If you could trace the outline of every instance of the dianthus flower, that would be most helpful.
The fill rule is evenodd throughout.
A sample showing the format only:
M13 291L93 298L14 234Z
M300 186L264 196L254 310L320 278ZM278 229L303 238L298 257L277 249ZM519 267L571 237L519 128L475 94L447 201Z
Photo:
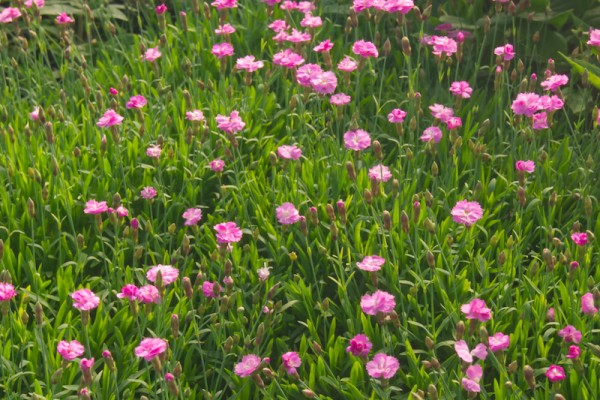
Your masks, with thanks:
M368 175L370 179L373 179L379 182L386 182L393 177L388 167L380 164L369 169L369 173Z
M510 336L498 331L495 335L488 337L488 343L489 349L493 352L495 352L508 349L510 342Z
M349 56L345 56L343 60L338 63L337 67L340 71L347 72L351 72L357 69L358 65L358 63L350 57Z
M346 346L346 351L356 356L360 356L364 357L368 356L369 353L372 348L372 343L366 335L362 334L358 334L351 339L347 348Z
M585 246L588 242L588 238L587 233L583 232L580 233L576 232L571 234L571 238L577 246Z
M532 117L536 112L540 110L540 96L534 93L519 93L516 98L512 103L511 108L514 114L519 115L524 115L528 117Z
M241 378L250 376L257 371L258 368L261 363L261 359L259 356L252 354L248 355L245 355L240 362L237 363L234 367L234 373Z
M545 373L545 375L551 383L552 382L557 382L565 379L567 377L563 368L557 365L554 364L549 367Z
M461 305L461 311L465 314L467 319L476 319L482 322L488 321L491 317L491 310L486 307L485 301L477 298L475 298L470 303Z
M146 286L139 287L136 293L136 299L142 303L147 304L154 303L158 304L160 302L161 298L159 291L155 286L151 285L144 285Z
M132 96L126 104L126 108L131 109L140 109L144 107L147 103L147 101L145 97L141 95L134 95L136 96Z
M131 284L126 284L123 288L122 286L121 292L117 294L117 297L123 299L123 298L127 298L129 300L133 301L137 299L137 295L138 289L135 285Z
M90 289L81 289L72 293L71 296L74 301L73 306L78 309L84 311L94 309L98 307L100 300L100 298L93 293Z
M301 367L301 360L299 354L296 352L290 351L292 352L287 352L282 355L282 359L283 365L289 375L293 375L297 373L297 368Z
M253 72L259 69L264 67L264 61L255 61L255 57L251 55L248 56L243 57L236 60L236 68L239 70L244 70L248 72Z
M188 208L182 215L182 216L185 220L184 226L190 226L197 225L200 220L201 220L202 216L202 210L199 208Z
M328 52L333 48L334 44L328 39L326 40L321 42L316 46L313 49L313 51L318 52Z
M217 127L227 133L236 133L242 130L245 126L245 121L244 123L239 115L239 112L235 110L231 112L230 116L216 115L215 119L217 123Z
M9 301L17 295L13 285L9 283L0 282L0 302L7 302Z
M442 133L441 129L435 126L431 126L427 128L426 128L420 138L422 141L427 142L434 141L432 142L437 143L442 140L441 139L442 137Z
M407 114L406 112L400 109L393 109L388 115L388 121L392 123L403 123Z
M107 201L103 201L99 202L95 200L90 200L86 202L86 206L84 210L85 215L86 214L100 214L108 211Z
M122 122L124 118L113 110L114 109L108 109L104 114L97 122L97 126L102 127L109 127L115 125L120 125Z
M347 149L357 151L364 150L370 147L371 143L371 138L368 132L360 129L348 131L344 135L344 144Z
M448 119L454 116L454 111L452 108L446 107L440 104L433 104L433 105L429 107L433 117L440 120L443 123L447 123Z
M135 356L144 358L144 359L149 362L166 351L168 347L167 341L163 339L157 338L145 338L141 340L140 345L135 348Z
M74 19L67 14L68 13L62 12L64 13L60 13L55 19L56 23L60 25L65 25L70 24L74 22Z
M58 353L66 360L69 361L74 359L84 354L85 349L83 345L79 342L77 340L73 340L69 342L63 340L58 343L57 348Z
M473 91L468 82L464 81L456 81L451 84L450 89L449 89L452 94L458 97L465 98L470 98Z
M358 268L362 270L371 272L375 271L379 271L384 264L385 263L385 259L376 255L368 256L364 257L362 261L357 263Z
M222 291L222 288L216 282L204 281L202 287L202 291L203 295L207 298L214 298L218 297L218 293Z
M3 24L9 23L16 19L22 15L19 9L13 7L9 7L4 9L0 12L0 23L5 23Z
M525 161L521 160L520 160L516 162L515 167L518 171L523 171L529 173L531 173L535 171L535 162L530 160Z
M389 313L393 311L396 305L394 296L391 294L380 290L378 290L371 295L367 294L362 296L360 304L362 310L365 314L370 315L375 315L380 312L383 313Z
M309 63L301 66L297 70L296 79L298 83L302 86L307 87L311 87L312 79L316 77L323 72L321 67L316 64Z
M190 111L186 112L186 119L190 120L191 121L204 121L205 119L203 112L200 110L192 110L194 111Z
M147 49L143 55L141 57L143 61L153 62L154 61L160 57L161 57L162 53L160 52L158 47L154 47L154 48Z
M600 29L590 29L589 35L590 37L588 41L587 42L588 45L593 46L600 47Z
M581 297L581 310L584 314L592 316L598 312L598 308L595 307L595 303L593 294L588 292Z
M230 43L226 42L225 43L217 44L213 45L212 50L211 49L212 54L216 56L220 59L224 57L233 55L234 51L233 47Z
M499 47L495 47L494 54L502 57L504 61L508 61L512 60L515 56L515 54L514 49L512 44L508 44Z
M159 145L150 145L146 150L146 155L149 157L157 159L160 157L162 151Z
M360 40L353 44L352 50L354 54L359 55L365 58L374 57L378 57L378 51L375 45L371 42Z
M546 90L548 90L554 92L562 86L566 85L568 83L569 79L567 75L553 75L549 77L546 80L541 83L541 87Z
M466 200L461 200L455 205L451 211L452 218L456 223L463 224L467 226L471 226L480 219L482 218L483 214L483 210L478 202L470 202Z
M311 86L314 91L320 94L330 94L334 92L337 86L337 77L333 72L329 71L324 71L311 78Z
M280 65L286 68L293 68L303 64L305 60L302 57L302 56L294 52L290 49L285 49L273 55L273 64Z
M457 52L457 42L453 39L449 37L443 36L432 36L431 40L433 47L432 54L440 56L444 53L449 56Z
M147 272L146 276L149 281L155 283L159 271L160 271L163 284L168 285L176 281L179 275L179 269L175 268L170 265L165 265L159 264L155 266L152 266Z
M286 159L297 160L301 157L302 153L301 149L299 148L295 145L283 145L278 147L277 152L279 156L283 159Z
M217 159L213 160L212 160L209 165L211 170L215 172L222 172L224 168L225 164L223 160Z
M300 216L298 211L292 203L287 202L276 208L276 216L280 224L286 225L290 225L295 223L299 221Z
M576 344L578 344L581 340L582 336L581 332L577 330L574 326L570 325L567 325L566 327L559 331L558 335L563 338L566 343L572 342Z
M399 362L397 358L381 353L379 353L374 356L372 360L367 363L366 366L367 371L370 377L375 378L391 379L396 373L399 368Z
M348 104L351 100L350 96L343 93L337 93L339 94L332 95L330 98L330 102L331 104L336 106L340 106Z
M460 340L455 343L454 349L456 353L460 359L468 363L472 363L474 359L473 357L476 357L484 361L488 355L486 345L480 342L473 350L469 350L468 346L464 340Z
M216 235L217 242L220 244L227 244L240 241L242 237L242 232L237 226L235 222L228 222L224 223L221 223L214 226L215 231L217 232Z
M150 186L143 188L140 193L141 197L145 199L151 199L157 196L157 192L155 188Z
M464 389L468 391L468 392L477 393L481 391L481 386L480 388L479 382L482 376L483 372L482 367L478 364L471 366L467 368L466 372L467 378L463 377L461 383Z

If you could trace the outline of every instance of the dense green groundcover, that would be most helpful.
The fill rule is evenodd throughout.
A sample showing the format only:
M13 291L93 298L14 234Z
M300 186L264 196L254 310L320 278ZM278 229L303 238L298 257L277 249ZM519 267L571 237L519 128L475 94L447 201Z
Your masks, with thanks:
M600 6L592 1L524 0L518 4L489 0L411 1L407 0L286 2L174 0L168 3L46 0L9 1L0 4L0 321L0 397L4 399L253 399L454 399L591 399L600 398L599 259L600 212L598 93L600 86ZM236 32L217 34L228 23Z

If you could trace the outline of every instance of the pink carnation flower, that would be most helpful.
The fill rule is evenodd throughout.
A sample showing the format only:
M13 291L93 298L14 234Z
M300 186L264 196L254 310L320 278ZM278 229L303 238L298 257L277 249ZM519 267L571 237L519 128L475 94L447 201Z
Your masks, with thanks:
M587 233L583 232L579 233L576 232L571 234L571 238L577 246L585 246L588 242L588 238Z
M141 197L145 199L152 199L157 196L157 192L155 188L150 186L143 188L140 193Z
M212 6L217 8L218 10L230 8L237 8L237 0L216 0L211 3Z
M399 362L397 358L381 353L377 353L373 358L373 359L366 364L366 368L368 373L370 377L375 378L389 379L393 377L396 373L399 368Z
M309 63L302 66L298 68L297 72L296 77L297 82L302 86L307 87L311 87L311 83L312 79L316 77L323 72L321 67L316 64Z
M598 312L598 308L595 307L595 303L593 294L588 292L581 297L581 311L585 314L591 316L592 316Z
M135 353L136 357L141 357L150 362L156 357L162 354L167 350L168 346L167 341L163 339L157 338L145 338L141 340L140 345L135 348Z
M567 377L563 368L557 365L554 364L549 367L545 373L545 375L551 383L552 382L557 382L565 379Z
M90 289L81 289L72 293L71 296L74 301L73 306L78 309L84 311L94 309L98 307L100 300L100 298L93 293Z
M440 142L442 137L442 133L441 129L436 126L430 126L423 131L423 133L420 138L422 141L427 142L434 141L432 142L436 143Z
M4 9L0 12L0 23L6 24L11 22L15 19L16 19L22 15L19 9L13 7L9 7Z
M84 210L85 215L86 214L100 214L108 211L107 201L103 201L99 202L95 200L90 200L86 202L86 206Z
M567 325L566 327L559 331L558 335L563 338L566 343L572 342L576 344L577 344L581 341L582 337L582 336L581 332L577 330L574 326L570 325Z
M318 74L311 78L310 82L312 89L316 92L320 94L330 94L334 92L337 86L337 77L333 72L329 71L325 71Z
M245 355L240 362L237 363L234 367L234 373L241 378L250 376L257 371L258 368L261 363L261 359L259 356L252 354L248 355Z
M446 123L450 118L454 116L454 112L452 108L446 107L440 104L434 104L428 108L430 109L430 110L434 118L439 119L442 123Z
M317 16L314 16L309 13L304 15L306 16L301 20L300 25L303 27L312 28L316 28L322 26L323 23L321 17Z
M463 377L461 383L464 389L468 391L468 392L477 393L481 391L481 386L480 388L479 382L482 376L483 372L482 367L478 364L471 366L467 368L466 372L467 378Z
M515 56L513 45L509 44L507 44L499 47L495 47L494 54L502 57L504 61L508 61L512 60Z
M305 60L302 57L302 56L294 52L290 49L285 49L273 55L273 63L276 65L280 65L286 68L293 68L303 64Z
M587 42L588 45L593 46L600 47L600 29L590 29L589 35L590 37L588 41Z
M554 92L562 86L566 85L567 84L569 80L568 76L564 75L553 75L549 77L546 80L541 83L541 87L545 90L548 90Z
M495 352L508 349L510 342L510 337L501 332L499 332L494 335L488 338L488 343L489 349L493 352Z
M104 114L97 122L97 126L102 127L109 127L115 125L120 125L122 122L124 118L113 110L114 109L108 109Z
M373 179L379 182L386 182L393 177L388 167L380 164L369 169L369 173L368 175L370 179Z
M147 101L145 97L141 95L135 95L137 96L132 96L126 104L127 109L140 109L144 107L147 103Z
M385 313L389 313L393 311L396 305L394 296L391 294L380 290L378 290L371 295L367 294L362 296L360 304L362 310L365 314L370 315L375 315L380 312Z
M79 342L77 340L73 340L69 342L63 340L58 343L57 348L58 353L62 356L65 360L70 361L84 354L85 349L83 345Z
M313 51L318 52L328 52L333 48L334 44L328 39L326 40L321 42L316 46L313 49Z
M477 298L475 298L470 303L461 305L461 311L465 314L467 319L476 319L482 322L488 321L492 317L490 309L486 307L485 301Z
M528 117L532 117L536 112L540 110L540 96L534 93L519 93L516 98L512 103L511 108L515 115L524 115Z
M570 359L578 359L581 353L581 349L576 345L570 345L569 348L568 353L566 357Z
M264 67L264 61L255 61L255 57L251 55L237 59L236 64L236 68L239 70L244 70L248 72L253 72Z
M204 281L202 287L202 291L203 295L207 298L217 298L218 296L218 292L222 292L222 288L216 282Z
M190 226L197 225L200 220L201 220L202 216L202 210L199 208L188 208L182 215L182 216L185 220L184 226Z
M358 268L362 270L372 272L380 270L385 263L385 259L376 255L368 256L364 257L362 261L357 263Z
M452 94L458 97L465 98L470 98L473 91L468 82L464 81L456 81L451 84L450 89L449 89Z
M154 47L154 48L147 49L143 55L141 57L143 61L153 62L154 61L160 57L161 57L162 53L160 52L158 47Z
M393 109L388 115L388 121L391 123L403 123L407 114L406 112L400 109Z
M212 171L217 172L222 172L224 168L225 164L223 160L217 159L210 161L209 165Z
M350 57L349 56L345 56L343 60L338 63L337 68L341 71L349 73L357 69L358 65L358 63Z
M176 281L179 275L179 269L175 268L170 265L165 265L159 264L155 266L152 266L147 272L146 276L148 280L154 283L156 282L158 272L160 271L163 284L168 285Z
M17 295L13 285L9 283L0 282L0 302L7 302L9 301Z
M25 0L23 4L27 7L25 8L31 8L35 4L36 7L39 8L43 8L45 5L45 0Z
M541 112L533 115L533 129L536 130L546 129L549 127L547 121L547 116L546 112Z
M150 145L146 150L146 155L149 157L157 159L160 157L162 151L159 145Z
M463 224L469 227L482 218L483 214L483 210L478 202L470 202L466 200L460 200L454 207L451 211L452 218L456 223Z
M224 57L233 55L234 51L234 50L233 46L229 43L225 42L226 43L216 44L214 45L211 50L212 54L216 56L220 59Z
M225 25L220 25L214 30L215 34L220 35L228 35L233 33L236 31L234 27L232 25L228 24L223 24Z
M454 349L456 353L460 359L468 363L472 363L474 360L473 356L485 361L487 355L487 350L485 344L479 343L471 352L468 347L468 346L464 340L460 340L455 343Z
M194 111L190 111L186 112L186 119L190 120L191 121L204 121L205 119L203 112L200 110L192 110Z
M443 36L432 36L431 41L433 48L432 54L440 56L444 53L449 56L457 52L457 42L453 39L449 37Z
M299 148L295 145L283 145L278 147L277 152L279 156L283 159L286 159L297 160L301 157L302 153L301 149Z
M352 51L355 54L365 58L374 57L378 57L378 51L375 45L371 42L360 40L353 44Z
M117 294L117 297L123 299L123 298L127 298L128 300L133 301L137 299L137 295L138 289L135 285L131 284L126 284L121 290L121 292Z
M242 237L242 232L237 226L235 222L228 222L215 225L214 228L216 232L216 239L219 244L227 244L240 241Z
M217 127L227 133L236 133L242 130L245 126L245 121L244 123L239 115L239 112L234 110L231 113L229 117L218 114L215 119L217 123Z
M56 23L60 25L65 25L70 24L74 22L74 19L67 14L68 13L62 12L64 13L60 13L55 19Z
M525 161L521 160L520 160L516 162L515 167L518 171L523 171L529 173L531 173L535 171L535 162L530 160Z
M360 129L349 131L344 134L344 143L346 148L350 150L359 151L364 150L370 147L371 143L371 138L368 132Z
M291 352L287 352L282 355L282 359L283 365L289 375L293 375L297 373L297 368L300 367L302 362L298 353L293 351Z
M298 211L292 203L286 202L276 209L276 215L279 223L284 225L288 225L293 224L299 221L300 216Z
M339 94L332 95L330 98L330 103L333 105L338 106L342 106L347 104L351 101L351 97L350 96L343 93L337 93Z
M362 334L359 334L350 340L349 345L345 350L355 356L367 357L372 348L372 343L366 335Z
M146 285L138 288L136 295L136 299L142 303L149 304L153 303L157 304L160 302L161 298L159 291L155 286L151 285Z

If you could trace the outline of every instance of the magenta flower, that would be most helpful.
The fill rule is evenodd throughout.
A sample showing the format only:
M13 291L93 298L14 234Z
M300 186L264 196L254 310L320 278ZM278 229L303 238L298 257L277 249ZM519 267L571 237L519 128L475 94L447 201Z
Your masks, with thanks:
M302 153L301 149L299 148L295 145L283 145L278 147L277 152L279 156L283 159L286 159L297 160L301 157Z
M237 0L216 0L211 3L211 5L217 8L218 10L230 8L237 8Z
M120 218L127 217L129 214L129 210L122 206L120 206L114 211L116 212L118 217Z
M534 130L538 130L550 128L549 127L547 120L547 113L545 112L541 112L533 115L533 124L532 126Z
M115 125L121 125L122 122L124 118L113 110L114 109L108 109L104 114L97 122L97 126L102 127L109 127Z
M152 145L146 149L146 155L152 158L158 159L159 158L161 154L161 150L160 146L156 145Z
M158 47L154 47L154 48L147 49L143 55L141 57L143 61L153 62L154 61L160 57L161 57L162 53L160 52Z
M453 129L457 129L462 126L462 121L460 117L453 116L453 117L448 118L447 122L446 120L446 125L448 129L453 130Z
M176 281L179 275L179 269L175 268L170 265L165 265L160 264L151 267L147 272L146 276L149 281L155 283L157 276L158 272L161 272L162 281L164 285L168 285Z
M186 112L186 119L190 120L191 121L204 121L205 119L203 112L200 110L192 110L194 111L190 111Z
M308 33L299 31L294 28L292 28L292 33L287 35L285 40L294 43L298 43L307 42L311 40L311 35Z
M276 209L276 215L278 222L284 225L290 225L295 223L299 221L300 216L298 211L292 203L286 202Z
M0 23L6 24L11 22L15 19L16 19L22 15L19 9L13 7L9 7L4 9L0 12Z
M355 54L360 56L364 58L374 57L378 57L378 51L375 45L371 42L360 40L353 44L352 51Z
M240 241L242 237L242 232L237 226L235 222L228 222L224 223L221 223L214 226L215 231L217 232L216 235L217 242L220 244L227 244Z
M37 121L39 118L40 111L40 107L38 106L31 111L29 115L32 120Z
M540 96L534 93L519 93L516 99L512 103L511 108L515 115L524 115L528 117L533 117L534 114L541 109L540 104Z
M215 119L217 123L217 127L227 133L231 134L236 133L242 130L245 126L245 121L244 123L239 115L239 112L234 110L230 114L230 116L216 115Z
M369 175L368 173L369 178L375 180L379 182L386 182L393 177L388 167L387 167L380 164L369 169Z
M442 123L446 123L450 118L454 116L454 111L452 108L443 106L444 105L438 104L436 103L429 107L429 109L431 112L434 118L439 119Z
M546 80L541 83L541 87L545 90L554 92L562 86L566 85L568 83L569 79L567 75L553 75L549 77Z
M151 285L146 285L138 288L136 295L136 299L142 303L149 304L153 303L157 304L160 302L161 298L159 291L155 286Z
M520 160L516 162L515 167L518 171L523 171L529 173L530 173L534 172L535 168L535 162L530 160L525 161L521 160Z
M290 351L292 352L287 352L282 355L282 359L283 365L289 375L293 375L297 373L297 368L301 367L301 360L299 354L296 352Z
M212 54L216 56L220 59L224 57L233 55L234 51L233 45L232 47L231 43L226 42L219 44L215 44L212 48Z
M156 6L155 10L156 14L160 15L165 13L167 11L167 7L164 3L157 6Z
M135 285L131 284L126 284L121 290L121 292L117 294L117 297L123 299L123 298L127 298L128 300L133 301L137 299L137 295L138 289Z
M489 349L493 352L495 352L508 349L510 342L510 337L501 332L499 332L494 335L488 338L488 343Z
M567 325L566 327L559 331L558 335L563 338L563 340L567 343L572 342L576 344L577 344L581 341L582 337L582 336L581 332L577 330L574 326L570 325Z
M349 73L357 69L358 65L358 63L350 57L349 56L345 56L343 60L338 63L337 68L341 71Z
M571 238L577 246L585 246L588 242L588 237L587 233L583 232L576 232L571 234Z
M590 29L590 30L589 34L590 38L587 42L588 45L593 46L600 47L600 29Z
M99 202L95 200L90 200L86 202L86 206L84 210L85 215L86 214L100 214L108 211L107 201L103 201Z
M202 210L199 208L188 208L182 215L182 217L186 220L184 224L186 226L190 226L197 225L200 220L201 220L202 214Z
M91 370L93 368L94 362L95 361L94 358L89 359L85 358L82 358L80 361L80 367L83 372L87 372Z
M362 261L357 263L358 268L362 270L372 272L380 270L385 263L385 259L376 255L368 256L364 257Z
M326 40L321 42L316 46L313 49L313 51L318 52L328 52L333 48L334 44L328 39Z
M216 282L204 281L202 287L202 291L203 295L207 298L214 298L218 297L218 292L222 292L222 288Z
M224 168L225 164L223 160L217 159L213 160L209 163L209 165L211 170L215 172L222 172Z
M502 57L504 61L508 61L512 60L515 56L513 45L509 44L507 44L499 47L495 47L494 54Z
M490 309L486 307L485 301L477 298L475 298L470 303L461 305L461 311L465 314L467 319L476 319L482 322L488 321L492 317Z
M259 356L252 354L248 355L245 355L240 362L237 363L234 367L234 373L238 376L243 378L250 376L256 372L261 363L261 359Z
M594 297L592 293L588 292L581 297L581 310L584 314L592 316L598 312L598 308L595 307Z
M347 149L357 151L364 150L370 147L371 143L371 138L368 132L360 129L348 131L344 135L344 144Z
M0 302L7 302L9 301L17 295L17 293L14 288L14 286L10 283L6 283L0 282Z
M281 20L276 20L269 24L268 27L270 29L277 33L281 32L286 31L290 28L286 21L279 19Z
M391 123L403 123L407 114L406 112L400 109L393 109L388 115L388 121Z
M463 98L470 98L473 90L470 86L468 82L464 81L456 81L451 84L449 91L455 96Z
M58 353L62 356L65 360L70 361L84 354L85 349L83 345L79 342L77 340L73 340L69 342L63 340L58 343L57 348Z
M302 86L307 87L311 87L311 83L312 79L317 77L323 72L321 67L316 64L306 64L298 68L297 72L296 77L297 82Z
M362 310L365 314L370 315L377 315L378 312L385 313L389 313L393 311L396 305L394 296L391 294L380 290L378 290L371 295L367 294L362 296L360 304Z
M35 6L39 9L43 8L45 5L45 0L25 0L23 4L27 7L25 8L31 8L35 3Z
M237 59L236 64L236 68L239 70L244 70L248 72L253 72L264 67L264 61L255 61L255 57L251 55Z
M147 103L147 101L145 97L141 95L134 95L136 96L132 96L126 104L126 108L131 109L140 109L144 107Z
M460 340L455 343L454 349L456 353L460 359L468 363L472 363L474 359L473 357L476 357L482 360L485 360L487 356L487 350L485 344L479 343L471 352L468 347L468 346L464 340Z
M346 351L356 356L367 357L372 348L372 343L366 335L362 334L358 334L351 339L347 348L346 346Z
M430 126L423 131L423 133L420 138L422 141L427 142L434 141L432 142L436 143L440 142L442 137L442 133L441 129L435 126Z
M273 55L273 62L275 65L279 65L290 69L302 65L305 61L302 56L294 52L290 49L285 49Z
M157 196L157 192L155 188L150 186L147 186L142 189L140 193L141 197L145 199L152 199Z
M333 105L338 106L342 106L347 104L351 101L351 97L350 96L343 93L337 93L339 94L332 95L330 98L330 103Z
M233 33L236 31L234 27L232 25L228 24L223 24L225 25L220 25L214 30L215 34L220 35L228 35Z
M74 301L73 306L78 309L83 311L97 308L100 302L100 298L94 294L91 290L86 288L78 290L72 293L71 296Z
M566 357L570 359L578 359L581 353L581 349L576 345L570 345L569 348L568 353Z
M567 377L563 368L557 365L554 364L549 367L545 373L545 375L551 383L552 382L557 382L565 379Z
M451 211L452 218L456 223L463 224L469 227L482 218L483 214L483 210L478 202L470 202L466 200L460 200L454 207Z
M478 364L468 367L466 371L467 377L463 377L461 383L464 389L470 392L477 393L481 391L479 383L483 373L482 367Z
M62 12L64 13L60 13L55 19L56 23L60 25L65 25L70 24L74 22L74 19L67 14L68 13Z
M156 357L164 353L168 349L168 344L166 340L158 338L145 338L141 340L140 345L135 348L135 353L136 357L141 357L150 362Z
M370 377L375 378L391 379L396 373L399 368L399 362L397 358L381 353L377 353L373 358L373 359L366 364L366 368L368 373Z

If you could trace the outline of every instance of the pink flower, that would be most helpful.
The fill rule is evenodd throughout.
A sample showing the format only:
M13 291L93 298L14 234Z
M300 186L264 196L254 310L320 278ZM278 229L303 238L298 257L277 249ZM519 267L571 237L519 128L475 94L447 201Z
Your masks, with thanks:
M434 118L439 119L442 123L446 123L450 118L454 116L454 112L452 108L446 107L440 104L434 104L428 108L430 109L430 110Z
M357 151L364 150L370 147L371 143L371 138L368 132L360 129L349 131L344 134L344 144L347 149Z
M569 80L568 76L564 75L553 75L549 77L546 80L541 83L541 87L545 90L548 90L554 92L562 86L566 85L567 84Z
M451 211L452 218L456 223L463 224L469 227L482 218L484 212L478 202L470 202L466 200L460 200L454 207Z
M6 283L0 282L0 302L7 302L9 301L17 295L13 285L10 283Z
M31 8L35 4L38 9L41 8L43 8L45 5L45 0L25 0L24 4L26 7L27 8Z
M213 160L209 163L209 165L211 170L215 172L222 172L224 168L225 164L223 160L217 159Z
M514 48L511 44L507 44L499 47L495 47L494 54L502 57L504 61L508 61L512 60L515 56Z
M540 98L537 94L533 93L519 93L516 98L512 103L511 108L515 115L525 115L528 117L532 117L536 112L540 110Z
M203 112L200 110L192 110L194 111L190 111L186 112L186 119L190 120L191 121L204 121L205 119Z
M203 295L207 298L214 298L218 297L218 292L222 292L222 288L216 282L204 281L202 287L202 291Z
M311 86L314 91L320 94L330 94L334 92L337 86L337 77L333 72L329 71L324 71L311 78Z
M158 290L155 286L151 285L146 285L138 288L136 295L136 299L142 303L147 304L153 303L158 304L161 299L160 294Z
M302 153L301 149L299 148L295 145L283 145L278 147L277 152L279 156L283 159L286 159L297 160L301 157Z
M381 353L379 353L374 356L372 360L367 363L366 366L367 371L370 377L375 378L391 379L396 373L399 368L399 362L397 358Z
M297 352L287 352L282 355L282 359L283 365L289 375L293 375L297 373L297 368L301 367L301 360Z
M55 19L56 23L60 25L66 25L74 22L74 19L69 16L68 14L63 12L64 13L60 13Z
M378 290L371 295L367 294L362 296L360 304L362 310L365 314L370 315L375 315L380 312L384 313L388 313L392 312L396 305L394 296L391 294L380 290Z
M162 279L163 285L168 285L176 281L179 275L179 269L175 268L170 265L165 265L160 264L151 267L147 272L146 276L148 280L154 283L156 282L158 272L160 271Z
M499 332L494 335L488 338L488 344L489 348L492 352L496 352L501 350L505 350L509 347L510 343L510 339L509 335L506 335L501 332Z
M588 292L581 297L581 310L584 314L592 316L598 312L598 308L595 307L594 297L593 294Z
M356 356L360 356L364 357L368 356L368 355L372 348L372 343L366 335L362 334L358 334L348 342L350 343L348 347L346 347L346 351Z
M39 119L40 108L41 107L37 106L29 114L31 119L35 121Z
M99 202L95 200L90 200L86 202L86 206L84 210L85 215L86 214L100 214L108 211L107 201L103 201Z
M97 122L97 126L102 127L109 127L115 125L120 125L122 122L124 118L113 110L114 109L108 109L104 114Z
M83 311L97 308L100 302L100 298L93 293L90 289L81 289L72 293L71 296L74 301L73 306L78 309Z
M264 67L264 62L262 61L254 61L255 57L251 55L237 59L236 64L236 68L239 70L245 70L248 72L253 72L259 69Z
M220 35L228 35L233 33L236 31L234 27L232 25L228 24L223 24L225 25L219 25L217 29L214 30L215 34Z
M556 111L562 109L564 105L564 101L556 95L549 96L545 94L544 96L540 96L538 102L538 106L540 110L552 111Z
M156 357L164 353L168 349L168 344L166 340L158 338L145 338L141 340L140 345L135 348L135 353L136 357L143 357L146 361L150 362Z
M548 379L551 382L555 382L563 380L567 377L563 368L557 365L553 364L548 369L545 373L545 375Z
M16 19L22 15L19 9L13 7L9 7L4 9L0 12L0 23L9 23Z
M446 125L449 130L452 130L457 129L462 126L462 121L460 117L452 116L454 117L450 117L446 122Z
M388 121L391 123L403 123L407 114L406 112L400 109L393 109L388 115Z
M466 375L467 373L467 378L463 377L461 382L464 389L470 392L477 393L481 391L479 383L483 373L482 368L479 364L471 366L467 368Z
M450 89L449 89L452 94L458 97L466 98L470 98L473 91L468 82L464 81L456 81L451 84Z
M270 273L268 266L267 268L265 262L265 266L259 269L258 268L257 274L260 281L264 281L269 277Z
M296 77L297 82L302 86L307 87L311 87L311 83L312 79L316 77L323 72L320 66L316 64L306 64L298 68L297 72Z
M188 208L182 215L182 217L186 220L184 224L186 226L192 226L197 225L200 220L201 220L202 214L202 210L199 208Z
M227 133L236 133L242 130L245 126L245 121L244 123L239 115L239 112L234 110L231 113L229 117L218 114L215 118L217 123L217 127Z
M65 360L70 361L84 354L85 350L83 345L76 340L73 340L69 342L63 340L58 343L57 348L58 353L62 356Z
M589 34L590 38L587 42L588 45L593 46L600 47L600 29L590 29L590 30Z
M566 327L559 331L558 335L563 338L566 343L572 342L576 344L578 344L581 340L582 336L581 332L577 330L574 326L570 325L567 325Z
M461 311L465 314L467 319L476 319L482 322L488 321L491 317L491 310L486 307L485 301L477 298L475 298L470 303L461 305Z
M487 356L487 351L486 347L483 343L479 343L471 352L468 347L468 346L464 340L460 340L455 343L454 349L456 353L460 359L468 363L472 363L474 359L472 357L476 357L484 361Z
M430 126L423 131L423 133L420 138L422 141L427 142L434 141L432 142L436 143L440 142L442 137L442 133L441 129L435 126Z
M137 299L137 295L138 289L135 285L131 284L126 284L121 290L121 292L117 294L117 297L122 299L125 298L129 299L129 300L133 301Z
M551 307L547 310L547 314L546 317L548 321L555 321L555 311L553 307Z
M533 115L533 129L536 130L546 129L549 127L547 121L547 116L546 112L541 112Z
M110 87L109 89L109 93L113 96L117 96L119 93L116 88Z
M588 242L588 238L587 233L583 232L579 233L576 232L571 234L571 238L577 246L585 246Z
M214 228L216 232L216 239L219 244L227 244L240 241L242 237L242 232L237 226L235 222L228 222L215 225Z
M570 359L575 359L579 358L581 351L581 350L578 346L574 345L570 345L568 353L566 357Z
M211 5L215 7L219 10L229 8L237 8L237 0L216 0L211 3Z
M384 264L386 260L383 258L376 255L368 256L364 257L362 261L357 263L358 268L362 270L371 272L375 271L379 271Z
M337 93L339 94L332 95L330 98L330 103L333 105L338 106L342 106L347 104L351 101L351 97L350 96L343 93Z
M146 149L146 155L152 158L158 159L159 158L161 154L161 150L160 146L156 145L152 145Z
M294 28L292 28L292 33L287 35L285 40L294 43L298 43L307 42L311 40L311 35L308 33L303 32L299 31Z
M288 225L293 224L299 221L300 216L298 211L292 203L286 202L276 209L276 215L279 223L284 225Z
M85 358L82 358L80 361L80 367L83 372L85 372L89 371L93 368L94 362L95 361L94 358L89 359Z
M530 160L525 161L521 160L520 160L516 162L515 167L518 171L523 171L529 173L531 173L535 171L535 162Z
M326 40L321 42L316 46L313 49L313 51L318 52L328 52L333 48L334 44L328 39Z
M290 28L286 21L284 20L275 20L269 25L268 26L270 29L277 33L281 32L286 31Z
M306 13L304 19L301 20L300 25L303 27L312 28L316 28L322 26L323 23L321 17L317 16L314 16L309 13L307 15Z
M391 13L395 13L406 14L410 12L414 8L414 4L413 0L393 0L391 1L383 2L383 7L386 12Z
M234 51L234 50L233 46L229 43L227 42L219 44L215 44L212 48L212 53L220 59L224 57L233 55Z
M368 173L369 178L375 180L379 182L386 182L393 177L388 167L387 167L380 164L369 169L369 175Z
M276 65L280 65L286 68L293 68L298 66L304 63L305 61L302 56L294 52L290 49L285 49L273 55L273 63Z
M143 55L141 57L143 61L147 61L152 62L161 57L162 53L160 52L158 47L154 47L154 48L147 49Z
M248 355L245 355L240 362L237 363L234 367L234 373L238 376L243 378L250 376L256 372L258 368L261 363L261 359L259 356L252 354Z
M155 10L156 14L160 15L165 13L167 11L167 7L164 3L157 6L156 6Z
M134 95L136 96L132 96L126 104L126 108L131 109L140 109L144 107L147 103L147 101L145 97L141 95Z
M350 57L349 56L345 56L343 60L338 63L337 68L341 71L349 73L357 69L358 65L358 63Z
M353 44L352 51L355 54L365 58L372 57L378 57L378 51L375 45L371 42L360 40Z
M150 186L143 188L140 193L141 197L145 199L152 199L157 196L157 192L155 188Z
M456 53L457 49L457 42L453 39L449 37L443 36L431 36L431 42L433 46L433 51L431 52L435 55L441 56L443 52L448 56L450 56L455 53Z

